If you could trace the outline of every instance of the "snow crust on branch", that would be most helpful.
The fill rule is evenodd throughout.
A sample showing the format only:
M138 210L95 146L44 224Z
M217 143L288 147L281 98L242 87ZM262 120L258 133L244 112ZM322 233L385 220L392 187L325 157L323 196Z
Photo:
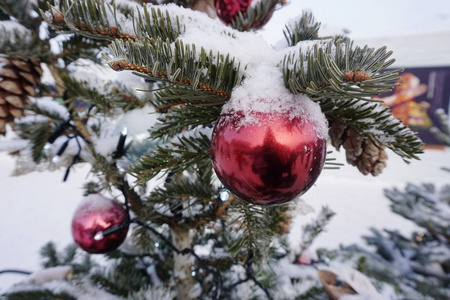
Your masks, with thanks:
M21 283L14 286L6 291L6 294L11 294L21 292L44 291L50 291L55 294L62 293L66 293L75 298L79 300L90 300L94 299L111 300L118 300L121 298L108 293L89 283L87 279L82 279L73 284L65 280L58 279L60 280L55 280L41 284L33 284Z
M16 44L19 40L23 40L27 41L31 38L32 32L25 27L19 23L14 21L0 21L0 33L5 32L10 33L9 37L10 41L8 41L12 44Z
M294 95L284 86L281 72L278 68L265 65L263 65L252 70L253 71L242 85L234 89L229 102L225 104L222 110L222 115L234 114L240 112L244 114L246 118L242 118L240 124L237 124L237 129L241 126L258 124L258 114L272 114L287 115L291 121L298 116L302 122L314 123L318 139L322 139L326 138L328 129L328 123L318 104L301 94Z
M241 112L246 116L241 126L257 123L256 113L269 113L288 114L290 119L301 116L303 120L315 123L319 138L325 138L327 134L327 122L319 106L305 96L292 94L284 85L282 73L278 66L280 62L288 51L297 51L301 47L308 49L317 43L309 41L297 46L279 51L271 47L261 36L251 32L241 32L225 27L222 23L214 21L204 14L184 9L174 5L166 5L159 8L168 12L172 16L179 16L180 21L185 25L185 29L179 38L185 44L194 44L198 47L204 48L207 52L218 53L236 58L245 67L243 72L245 77L244 82L232 91L232 97L222 110L222 114Z
M42 97L38 98L30 97L31 102L37 107L42 110L51 113L58 115L62 118L66 119L67 118L69 114L67 108L60 104L54 101L53 98L49 97Z

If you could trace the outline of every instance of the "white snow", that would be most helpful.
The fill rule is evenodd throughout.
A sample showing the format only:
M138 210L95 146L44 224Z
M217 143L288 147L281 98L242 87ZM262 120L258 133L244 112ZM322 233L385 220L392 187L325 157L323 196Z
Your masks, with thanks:
M70 276L72 276L71 275L73 271L71 266L57 266L59 267L54 267L40 270L31 274L31 275L27 277L25 281L30 283L41 284L55 280L60 279L64 279Z
M92 212L101 211L105 211L111 208L114 204L114 203L118 203L117 200L110 199L103 196L99 194L91 194L87 196L79 203L79 204L76 211L76 214L80 216Z
M29 30L19 23L14 21L0 21L0 32L7 32L12 34L10 35L9 36L11 45L12 44L17 43L17 39L23 40L27 40L31 38L31 31ZM16 35L17 32L17 37Z
M38 98L30 97L31 102L34 104L39 108L44 111L55 114L59 116L65 120L68 116L68 112L66 108L62 105L55 101L50 97L42 97Z
M118 136L125 126L128 130L128 136L131 137L144 133L147 133L148 129L152 128L156 123L160 113L156 113L154 107L146 106L140 109L135 109L123 114L116 124L111 134L114 136Z

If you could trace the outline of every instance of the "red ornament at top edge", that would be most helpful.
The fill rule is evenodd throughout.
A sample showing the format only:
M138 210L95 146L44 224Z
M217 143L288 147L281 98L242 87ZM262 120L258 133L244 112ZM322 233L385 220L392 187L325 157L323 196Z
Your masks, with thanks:
M217 15L221 21L227 25L231 24L232 22L240 12L244 15L246 13L253 0L215 0L215 7ZM259 24L253 24L253 29L258 29L265 25L269 20L273 13L273 9L267 13L267 15L263 17Z

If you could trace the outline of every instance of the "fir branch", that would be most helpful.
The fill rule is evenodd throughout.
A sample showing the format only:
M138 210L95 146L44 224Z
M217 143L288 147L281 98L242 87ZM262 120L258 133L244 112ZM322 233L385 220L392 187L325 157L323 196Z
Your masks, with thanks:
M189 104L197 106L203 106L208 107L217 106L221 106L225 103L225 99L217 95L212 95L209 93L202 90L193 91L188 87L181 86L177 85L170 85L170 84L160 88L160 89L155 92L155 99L150 101L153 106L159 111L166 112L170 110L175 107L189 106ZM146 75L143 76L147 77Z
M202 47L198 54L195 45L184 45L182 41L178 40L173 45L160 39L156 39L153 43L144 43L129 41L115 41L110 46L111 56L109 59L109 65L115 70L131 70L146 74L152 79L169 82L196 91L202 91L206 94L214 95L227 99L230 97L231 90L241 82L243 77L240 71L240 64L234 58L210 51L208 54Z
M32 112L38 115L41 115L55 121L59 121L61 122L65 121L65 120L64 116L63 116L57 112L50 109L47 109L45 106L41 107L39 106L39 102L38 100L35 104L31 105L27 105L26 108L27 110Z
M127 300L147 300L151 299L158 300L164 300L175 299L176 297L176 293L173 289L173 287L163 286L147 286L149 287L144 287L139 290L140 291L134 292L134 291L130 294L128 296Z
M233 239L229 250L235 255L243 249L254 252L255 257L261 258L267 256L269 245L273 238L279 234L278 223L272 221L282 215L285 209L283 206L277 207L264 207L247 203L243 201L236 201L229 209L229 215L233 217L230 221L230 225L233 231Z
M311 12L302 11L302 16L299 21L292 24L287 24L283 33L286 39L289 46L295 46L298 42L308 40L313 40L318 38L318 32L320 28L321 23L316 22L314 17Z
M34 124L34 126L28 126L32 131L30 134L30 140L32 147L32 157L34 162L39 163L43 156L43 150L46 144L50 137L51 133L51 121L46 121L48 122L43 122Z
M144 207L139 213L139 219L151 219L153 223L161 224L166 223L172 226L180 226L188 229L201 227L219 218L226 211L228 207L227 203L223 204L219 202L217 196L219 191L213 184L212 180L213 176L212 166L210 163L208 166L200 167L191 172L192 176L188 178L180 173L173 175L169 175L170 180L166 180L166 184L162 187L155 188L144 203Z
M150 42L155 39L159 38L173 42L184 31L184 27L179 20L178 15L172 18L167 11L156 7L148 8L146 4L141 7L133 9L122 5L116 5L113 0L111 4L103 0L76 0L66 2L60 7L50 6L50 11L46 13L41 12L45 20L54 27L60 30L76 32L82 35L93 38L110 40L117 39L138 41L142 41L146 40Z
M63 74L61 78L72 97L82 100L89 104L93 104L105 114L111 114L115 109L119 108L125 111L143 107L146 104L136 96L130 89L118 83L110 82L104 82L105 91L101 91L92 86L92 82L78 80L68 75Z
M284 81L287 88L294 93L303 93L315 101L327 99L351 100L356 98L366 100L370 97L379 95L386 92L390 92L396 84L400 70L396 69L385 71L395 60L389 58L393 51L386 51L386 46L376 50L367 46L363 48L353 46L353 42L347 39L336 39L319 42L306 50L300 49L298 56L294 53L286 55L282 63ZM359 70L361 77L350 76Z
M45 259L42 265L46 268L54 267L59 266L61 265L59 257L56 248L55 244L53 242L49 242L41 248L40 253L41 257Z
M38 34L32 31L27 29L18 23L11 21L0 21L0 54L8 56L14 56L18 55L26 57L36 57L41 55L45 52L40 46L40 42Z
M74 34L67 39L62 42L62 52L56 56L59 58L63 58L66 62L68 64L77 60L81 58L90 59L90 60L99 62L101 61L97 58L102 48L106 48L109 42L102 40L97 40L80 35Z
M122 23L128 19L119 11L115 5L108 4L103 0L75 0L73 1L64 1L58 6L49 5L49 11L45 13L41 9L41 14L45 21L51 25L56 29L71 32L75 32L88 37L96 39L104 39L108 40L119 39L127 39L136 40L136 36L132 33L127 31L126 25Z
M159 123L157 123L151 133L152 138L161 138L170 137L182 132L184 130L188 131L198 126L209 126L219 118L221 110L221 107L216 104L211 104L211 106L201 105L190 105L174 109L168 113L162 115L159 119Z
M53 242L49 242L40 249L40 254L43 259L43 263L42 264L44 268L49 268L61 266L66 266L70 265L72 269L75 274L84 274L89 272L92 267L96 266L96 263L92 261L90 255L86 253L81 253L78 247L74 244L70 244L63 249L62 251L58 252L54 243Z
M0 3L0 11L4 11L10 16L16 19L28 28L33 29L39 28L39 24L34 24L34 20L31 18L30 14L33 9L33 2L29 0L2 0Z
M147 265L142 262L138 257L131 257L122 255L119 259L114 260L111 267L105 270L98 270L90 275L90 279L95 283L110 293L124 297L128 296L129 294L142 288L150 285L151 281L150 275L146 271Z
M355 99L347 101L333 100L330 99L326 100L318 101L322 110L328 119L336 119L352 128L358 133L381 145L385 146L393 151L407 162L411 159L419 159L417 155L423 152L423 144L419 137L399 120L394 117L388 107L384 106L380 103L369 102Z
M222 106L226 100L218 96L206 94L204 91L192 91L184 87L172 86L168 86L155 93L156 99L150 101L151 104L156 107L157 111L166 112L159 119L160 122L156 124L151 133L153 138L165 138L173 136L185 130L189 130L198 126L210 126L219 118Z
M230 25L233 28L239 31L247 31L257 29L261 27L271 16L277 4L283 2L279 0L267 0L265 1L260 1L253 6L249 5L246 12L244 13L239 12L231 22Z
M27 122L23 123L19 121L16 124L17 132L21 138L30 140L32 152L32 158L35 163L39 163L44 156L44 152L43 150L50 137L55 131L57 127L52 125L51 118L46 121L42 122L35 122L31 123Z
M439 122L439 127L441 128L433 127L429 130L434 136L435 138L444 144L450 147L450 125L448 116L442 108L435 110L435 115L437 118Z
M217 194L217 190L212 185L211 179L212 177L212 168L210 165L208 168L200 170L203 174L202 178L195 176L195 180L189 179L184 176L175 176L170 182L165 184L163 188L160 187L153 190L148 200L154 203L166 203L171 200L186 201L186 200L195 199L199 202L208 203L215 203L218 201L212 198ZM185 205L183 208L187 208Z
M157 147L157 150L148 154L143 156L131 169L131 173L136 177L138 182L141 183L145 182L153 178L161 171L168 172L177 169L184 170L194 165L205 166L210 164L210 140L208 136L201 132L200 132L191 136L181 136L177 138L177 141L170 142L169 144Z
M323 206L317 218L310 223L303 226L302 231L303 232L302 236L302 240L300 245L300 249L298 255L299 258L305 250L309 248L315 239L320 233L324 231L325 227L331 219L335 214L331 209L326 206Z
M404 192L397 189L387 190L384 191L385 195L391 202L391 210L396 213L414 222L419 226L426 229L435 239L450 242L450 234L448 230L450 223L447 217L439 213L443 209L448 209L449 205L445 201L445 194L441 195L434 190L434 187L426 184L420 185L408 184L406 187Z
M138 39L151 41L159 38L164 41L174 42L178 37L181 34L185 31L185 27L180 21L178 16L171 17L167 10L164 11L156 7L151 7L149 12L148 6L144 5L142 11L137 10L137 16L134 25L136 34Z

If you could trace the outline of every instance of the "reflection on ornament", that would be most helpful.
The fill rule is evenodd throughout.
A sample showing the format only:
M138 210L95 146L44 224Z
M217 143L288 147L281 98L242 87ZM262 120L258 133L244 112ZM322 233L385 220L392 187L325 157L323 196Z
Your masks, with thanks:
M230 192L227 189L223 188L222 188L219 193L219 198L221 202L224 202L228 200L230 196Z
M213 132L211 147L213 165L217 175L225 187L242 199L252 203L264 205L273 205L282 204L292 200L306 192L314 183L321 172L325 161L326 151L326 139L318 136L315 123L298 116L290 120L289 116L280 114L262 113L257 115L259 123L251 125L243 125L238 128L234 124L241 124L242 118L246 118L242 114L228 115L221 116L217 122Z
M126 222L128 218L126 210L118 201L106 198L98 194L94 194L86 197L77 209L72 220L72 233L74 240L79 247L88 252L93 253L105 253L113 250L120 246L127 236L128 226ZM113 233L107 235L105 231L113 227L118 227Z

